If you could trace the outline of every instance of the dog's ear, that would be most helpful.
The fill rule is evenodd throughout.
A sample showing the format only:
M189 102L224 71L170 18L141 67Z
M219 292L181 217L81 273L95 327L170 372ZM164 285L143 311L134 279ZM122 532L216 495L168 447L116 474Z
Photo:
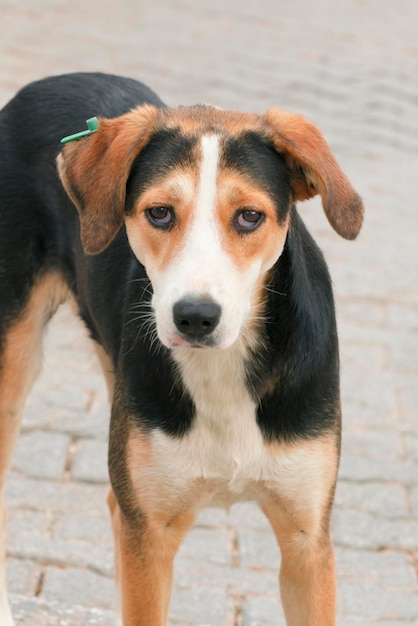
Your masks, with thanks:
M79 211L81 239L86 254L97 254L104 250L117 234L123 222L123 215L126 196L126 183L134 160L150 139L157 127L160 111L149 104L138 108L122 116L114 119L99 118L98 130L84 138L66 143L57 160L59 174L65 189Z
M356 193L340 168L323 136L317 128L301 116L293 114L275 108L267 111L263 118L264 122L267 126L267 132L275 148L284 158L290 170L294 201L305 200L320 193L324 210L331 225L338 234L347 239L354 239L358 234L362 225L364 209L360 196Z

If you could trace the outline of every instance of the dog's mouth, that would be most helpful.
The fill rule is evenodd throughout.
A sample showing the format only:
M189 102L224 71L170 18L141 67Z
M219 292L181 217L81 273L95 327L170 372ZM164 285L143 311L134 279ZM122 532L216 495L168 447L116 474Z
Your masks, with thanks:
M196 339L198 338L189 337L185 335L175 334L172 338L169 343L169 348L175 348L180 347L197 349L214 348L220 348L221 346L219 341L214 337L210 336L202 338Z

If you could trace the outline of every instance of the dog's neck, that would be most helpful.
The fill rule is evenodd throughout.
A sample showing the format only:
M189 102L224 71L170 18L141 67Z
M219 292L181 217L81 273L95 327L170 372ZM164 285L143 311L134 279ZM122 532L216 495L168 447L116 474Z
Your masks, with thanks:
M242 333L235 343L227 349L223 350L211 348L204 349L188 348L175 348L171 352L179 377L193 400L197 410L210 418L221 413L226 416L230 413L236 414L237 408L243 404L248 405L250 396L246 380L247 372L246 365L250 356L250 351L255 349L258 343L258 333L254 328L248 332Z

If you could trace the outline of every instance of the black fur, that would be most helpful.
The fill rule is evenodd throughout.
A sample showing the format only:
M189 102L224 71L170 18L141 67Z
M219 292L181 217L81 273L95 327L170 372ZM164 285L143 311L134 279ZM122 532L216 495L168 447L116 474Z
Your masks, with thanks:
M0 272L0 338L22 309L35 280L40 273L50 270L62 272L72 289L76 291L76 257L74 247L78 237L78 216L58 178L55 161L61 147L60 138L85 128L85 120L94 115L112 117L120 115L137 105L146 102L163 106L159 98L145 86L130 79L96 73L79 73L48 78L25 86L0 112Z
M339 372L338 345L331 280L322 254L305 227L297 212L293 207L288 235L284 250L274 269L269 288L265 315L267 320L264 329L265 337L264 346L247 365L247 378L255 397L259 399L257 418L262 433L269 440L280 438L288 440L318 435L330 428L339 412Z
M223 148L223 166L229 168L240 171L257 185L265 190L274 200L277 210L278 221L282 222L288 215L291 189L289 172L281 155L277 153L271 145L254 132L246 132L235 138L225 138Z
M127 201L125 209L125 213L128 215L132 213L134 207L134 203L138 197L151 183L156 181L174 167L179 167L186 166L192 162L193 154L193 150L197 145L197 137L181 135L179 130L171 129L156 132L148 143L138 156L133 164L127 184Z
M144 323L152 290L145 271L130 250L123 227L105 252L93 257L85 257L80 244L77 213L63 189L56 172L55 159L60 149L59 138L83 129L87 118L96 114L113 118L146 101L162 108L163 102L145 86L129 79L99 74L73 74L39 81L23 89L0 113L0 271L0 338L4 336L7 327L23 308L31 287L40 273L55 269L64 276L78 300L81 314L94 338L101 343L111 356L117 373L119 391L132 417L148 428L157 427L174 436L182 436L193 424L194 404L178 378L168 350L159 344L153 328ZM268 347L252 355L247 365L248 385L259 402L257 418L261 431L267 440L311 437L329 428L338 416L338 350L331 285L324 259L293 207L290 229L284 251L272 272L266 302L266 322L262 330ZM274 149L252 132L236 140L227 139L226 164L238 168L268 191L276 205L279 222L289 210L290 178L283 160ZM175 131L160 131L135 161L128 181L126 212L131 212L135 198L149 183L174 164L188 161L195 145L193 137L183 138Z

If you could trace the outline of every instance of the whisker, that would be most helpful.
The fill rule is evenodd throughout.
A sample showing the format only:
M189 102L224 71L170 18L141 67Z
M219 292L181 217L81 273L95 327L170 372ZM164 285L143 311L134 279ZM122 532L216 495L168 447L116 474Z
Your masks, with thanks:
M151 302L143 301L142 302L138 302L131 305L128 309L128 313L133 312L135 312L139 310L143 307L144 308L153 309L153 306Z
M155 323L155 316L153 310L148 312L143 312L138 315L127 321L127 325L141 320L142 322L138 327L135 338L132 345L126 353L127 354L132 351L137 344L140 337L145 341L150 334L151 338L151 347L153 346L155 341L158 337L156 328ZM157 348L158 350L158 343Z
M161 342L159 340L158 334L156 328L154 327L152 335L150 339L150 350L152 355L156 355L161 348L162 346Z
M129 284L130 284L138 282L146 282L150 283L150 281L148 277L143 277L141 278L130 279L129 282L128 280Z
M155 324L155 318L153 314L151 316L149 313L143 323L138 329L134 343L136 345L143 329L146 328L146 332L142 336L142 340L146 340L149 334L151 333L151 338L153 331L156 331Z
M264 289L267 291L271 292L271 293L285 297L287 297L288 294L286 293L280 292L271 288L271 287L264 285L263 288Z
M154 321L154 314L153 312L149 312L131 311L133 313L140 313L134 317L133 317L126 322L126 325L128 325L136 322L140 320L143 320L145 324L148 321Z

